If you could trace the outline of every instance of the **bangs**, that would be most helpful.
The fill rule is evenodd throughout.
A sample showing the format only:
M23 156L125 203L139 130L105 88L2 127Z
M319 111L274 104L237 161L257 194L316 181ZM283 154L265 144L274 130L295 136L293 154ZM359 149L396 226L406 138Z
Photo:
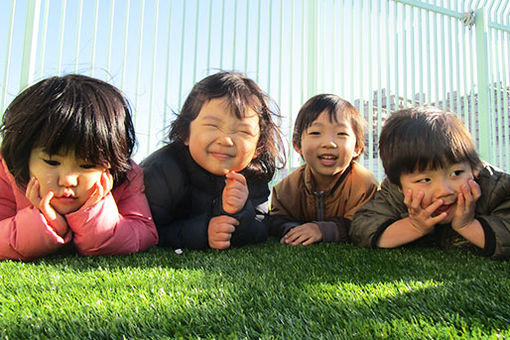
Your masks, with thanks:
M472 152L472 149L468 147L464 141L453 138L448 138L442 135L431 137L426 134L416 135L406 140L402 140L402 144L395 156L390 172L394 172L398 169L401 173L411 173L417 171L435 170L441 168L448 168L451 164L465 162L472 163L469 156Z
M441 168L445 169L456 163L467 162L475 170L481 168L481 161L476 151L469 132L456 117L454 114L440 111L434 108L423 108L405 109L392 114L383 127L379 141L380 155L386 174L392 183L400 184L400 175L417 171L434 170Z

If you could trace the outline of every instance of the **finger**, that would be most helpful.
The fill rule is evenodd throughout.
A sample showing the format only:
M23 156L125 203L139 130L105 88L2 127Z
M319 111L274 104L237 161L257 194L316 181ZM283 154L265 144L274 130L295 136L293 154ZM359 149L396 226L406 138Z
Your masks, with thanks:
M90 196L80 209L85 209L90 207L99 202L100 198L101 198L100 191L100 185L97 184L99 183L95 183L93 188L94 188L92 193Z
M287 244L291 244L291 243L295 242L295 240L299 238L301 234L301 232L296 232L290 233L290 232L286 235L285 236L285 241Z
M217 223L229 224L230 225L235 226L239 225L239 221L235 218L231 216L225 215L215 216L214 218Z
M429 221L431 225L435 225L438 224L447 217L448 214L446 212L442 212L442 213L436 216L432 217L430 217L428 221Z
M412 201L412 190L410 189L408 189L405 194L404 199L404 203L409 209Z
M229 248L230 246L230 241L215 241L211 243L211 248L216 249L220 249L220 250Z
M471 190L468 184L466 183L461 186L461 191L458 196L457 207L458 207L462 208L462 212L463 211L469 210L469 209L473 202L473 196L471 192Z
M415 210L419 210L423 207L421 205L424 197L424 193L423 191L419 191L412 199L411 204L411 209Z
M476 202L481 196L481 189L477 182L473 180L469 180L468 183L474 199Z
M247 184L246 178L241 174L234 171L231 171L226 174L227 184L230 182L237 182L243 185L244 186L248 185Z
M226 233L230 234L234 232L235 232L235 228L233 225L229 224L223 224L223 223L219 225L216 231L216 233Z
M302 243L305 246L315 243L316 241L313 237L309 237L307 240Z
M214 237L215 241L229 241L231 239L232 235L231 233L225 232L218 232Z
M297 245L301 244L309 238L307 235L300 235L300 237L298 237L293 243L292 241L292 245Z
M438 199L432 203L426 208L424 210L427 216L427 217L432 215L437 209L442 206L444 202L442 199Z
M39 208L43 214L48 219L52 221L56 219L57 215L56 212L50 203L51 200L54 196L54 192L50 191L41 199Z

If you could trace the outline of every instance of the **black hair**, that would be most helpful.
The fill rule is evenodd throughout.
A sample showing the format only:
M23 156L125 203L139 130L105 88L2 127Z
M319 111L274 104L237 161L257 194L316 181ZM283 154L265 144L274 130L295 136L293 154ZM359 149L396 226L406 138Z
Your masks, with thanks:
M76 157L101 166L109 167L114 180L114 186L123 182L126 178L126 174L131 168L130 158L136 142L129 104L121 92L113 86L103 81L83 75L70 74L62 77L57 76L44 79L22 91L10 104L4 114L0 131L2 139L1 153L17 184L23 186L27 184L30 176L28 166L30 154L34 148L41 147L50 155L62 152L73 152Z
M400 175L430 169L445 168L455 163L468 162L473 170L481 170L482 164L474 146L471 135L454 113L446 112L434 107L417 107L395 111L385 122L381 131L379 142L380 155L386 175L391 182L400 186Z
M246 169L263 175L270 181L277 167L277 159L282 167L285 163L285 155L281 132L273 117L281 119L278 108L253 80L243 74L235 72L219 72L203 79L194 85L177 117L171 124L169 135L169 142L185 142L189 137L191 122L196 119L203 105L210 100L218 98L225 98L235 116L242 119L249 108L255 111L259 118L260 134L255 153L257 157L252 160Z
M354 159L358 159L363 152L365 144L364 128L365 124L364 118L360 115L357 109L352 104L336 95L332 94L320 94L310 98L300 109L294 125L293 138L293 144L300 148L301 148L301 138L303 133L324 111L328 112L330 122L337 122L337 113L340 112L344 113L349 118L356 140L356 149L360 151Z

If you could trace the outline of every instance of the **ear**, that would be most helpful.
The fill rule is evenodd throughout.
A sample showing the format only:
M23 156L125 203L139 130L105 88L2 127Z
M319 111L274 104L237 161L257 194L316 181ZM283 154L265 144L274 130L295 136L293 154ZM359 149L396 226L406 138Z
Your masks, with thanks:
M294 141L293 144L293 146L295 151L302 156L302 151L300 147L298 146L297 145Z

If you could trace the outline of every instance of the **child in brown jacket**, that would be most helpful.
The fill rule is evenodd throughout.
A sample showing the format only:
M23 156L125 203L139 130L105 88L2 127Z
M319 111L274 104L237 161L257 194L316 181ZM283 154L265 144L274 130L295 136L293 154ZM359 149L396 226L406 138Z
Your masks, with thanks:
M295 122L293 137L293 146L306 162L286 177L273 188L270 216L270 234L281 238L282 243L293 245L307 245L317 242L348 242L348 230L355 211L372 198L378 187L377 181L371 172L356 162L364 150L364 120L355 108L348 102L335 95L329 94L320 94L309 99L300 110Z

